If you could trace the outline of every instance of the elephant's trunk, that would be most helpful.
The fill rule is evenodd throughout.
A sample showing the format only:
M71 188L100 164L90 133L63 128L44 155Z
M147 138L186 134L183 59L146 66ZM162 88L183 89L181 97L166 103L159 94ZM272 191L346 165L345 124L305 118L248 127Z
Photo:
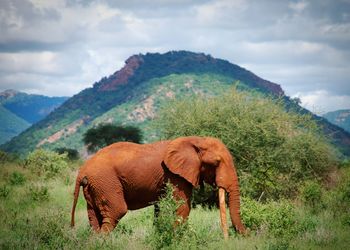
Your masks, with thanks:
M245 234L246 230L242 223L240 216L240 195L238 183L238 179L236 174L235 172L235 177L234 184L230 187L228 191L229 201L229 210L232 223L232 224L239 233L244 234Z
M232 224L239 233L244 234L245 232L245 228L241 222L240 213L240 196L238 180L237 174L235 168L234 168L232 159L227 159L226 161L222 162L218 168L217 167L216 180L217 185L219 188L219 197L220 211L222 230L226 239L227 229L226 223L225 200L225 191L228 192L229 201L228 201L230 217L231 217Z

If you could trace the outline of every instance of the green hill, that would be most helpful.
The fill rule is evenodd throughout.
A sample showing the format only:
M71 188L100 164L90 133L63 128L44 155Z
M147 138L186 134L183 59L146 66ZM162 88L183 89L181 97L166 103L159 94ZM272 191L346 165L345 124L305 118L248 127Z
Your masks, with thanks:
M150 121L157 115L158 108L172 98L179 98L185 95L201 95L206 96L219 95L225 92L233 85L237 85L237 88L256 92L265 95L284 98L289 109L297 109L301 112L308 113L288 97L284 93L279 85L260 78L251 72L227 61L214 58L209 55L184 51L172 52L163 54L151 53L135 55L126 60L125 67L108 77L104 77L98 82L94 83L92 87L84 90L69 99L45 118L34 125L20 135L1 147L4 151L26 153L40 146L48 148L65 147L73 148L83 151L82 136L87 129L101 123L107 123L111 122L125 124L132 124L141 127L145 134L145 141L151 141L157 139L157 130L150 125ZM327 132L338 137L334 141L343 148L350 147L350 135L324 120L320 120Z
M338 111L329 112L323 115L323 117L333 124L334 124L342 128L348 132L350 133L350 110L348 109L344 110L336 110Z
M0 125L1 123L0 130L0 144L4 143L9 140L13 137L17 135L24 130L30 126L30 123L20 118L5 108L0 105Z

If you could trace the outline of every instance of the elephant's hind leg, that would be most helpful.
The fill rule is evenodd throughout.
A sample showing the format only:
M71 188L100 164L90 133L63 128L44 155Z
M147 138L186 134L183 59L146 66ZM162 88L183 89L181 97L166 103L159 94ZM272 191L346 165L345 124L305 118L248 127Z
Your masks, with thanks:
M87 210L89 222L90 226L92 227L94 231L98 232L99 231L102 224L102 217L99 210L96 205L94 199L92 199L91 193L91 189L87 186L85 186L83 190L84 195L87 203Z
M98 209L95 208L89 204L87 204L87 209L89 222L94 231L98 232L99 231L102 224L102 217Z
M122 193L109 193L107 197L102 201L102 205L101 209L102 219L101 232L110 232L115 228L119 221L127 212L127 206Z

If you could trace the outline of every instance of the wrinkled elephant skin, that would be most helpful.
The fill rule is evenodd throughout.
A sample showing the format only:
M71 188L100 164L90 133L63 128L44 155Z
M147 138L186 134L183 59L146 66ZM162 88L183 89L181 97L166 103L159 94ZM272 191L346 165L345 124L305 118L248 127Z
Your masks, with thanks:
M114 229L118 222L128 211L145 207L153 204L158 200L164 189L166 183L170 182L173 186L175 199L181 199L185 201L178 209L176 213L184 219L188 217L191 208L190 203L193 187L197 187L203 181L212 185L218 186L220 191L220 197L225 197L224 192L228 192L229 199L228 203L232 224L239 233L244 233L245 229L240 219L240 201L238 179L231 155L225 145L217 138L193 136L189 137L181 137L173 140L156 142L151 144L138 144L126 142L119 142L104 148L97 153L80 168L76 182L71 223L74 227L74 214L80 186L83 186L83 191L87 204L87 211L90 224L96 232L108 232ZM225 211L225 201L220 199L220 210L223 233L227 237L227 227L223 211Z

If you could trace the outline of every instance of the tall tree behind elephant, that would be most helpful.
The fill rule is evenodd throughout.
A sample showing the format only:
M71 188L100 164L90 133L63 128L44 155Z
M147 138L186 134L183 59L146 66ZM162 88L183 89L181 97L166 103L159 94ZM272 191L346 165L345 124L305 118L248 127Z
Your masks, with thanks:
M192 137L181 137L173 140L163 141L143 145L126 142L115 143L101 150L81 167L78 174L75 186L71 225L74 226L74 214L80 187L83 186L83 191L87 204L87 211L90 224L95 231L106 232L113 230L119 221L128 211L145 207L154 204L159 198L167 182L173 184L174 190L173 194L176 199L183 199L183 204L177 209L177 214L184 219L188 217L191 207L191 202L192 189L203 182L219 187L219 199L222 228L226 239L228 234L227 229L225 207L225 191L228 192L230 217L233 225L239 233L245 233L245 228L240 219L240 200L238 179L232 157L224 144L216 138L190 136Z

